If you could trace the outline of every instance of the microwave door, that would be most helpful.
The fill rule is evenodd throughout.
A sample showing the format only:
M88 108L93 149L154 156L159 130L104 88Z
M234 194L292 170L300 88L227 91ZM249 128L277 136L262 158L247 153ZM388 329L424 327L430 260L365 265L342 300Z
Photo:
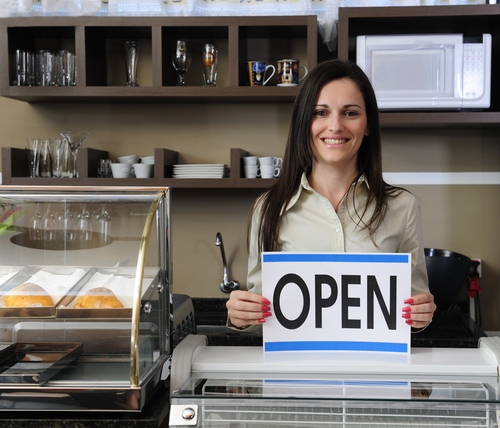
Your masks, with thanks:
M399 109L460 109L462 105L462 36L455 37L455 44L449 41L440 43L436 40L424 40L427 36L397 36L373 37L380 40L369 40L372 36L367 36L364 68L374 87L380 110Z

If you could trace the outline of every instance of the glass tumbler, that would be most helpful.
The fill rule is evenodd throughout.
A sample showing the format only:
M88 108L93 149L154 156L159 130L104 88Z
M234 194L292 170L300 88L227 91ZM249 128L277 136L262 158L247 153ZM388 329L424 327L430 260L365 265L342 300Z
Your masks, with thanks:
M125 86L130 87L135 87L139 86L137 82L137 69L139 49L139 42L135 41L126 41L124 45L125 49L125 56L126 78L126 82Z
M62 139L57 139L51 138L46 141L48 141L51 160L52 172L52 177L56 177L58 178L62 177Z
M56 86L56 69L55 56L54 52L47 50L38 50L36 53L36 59L35 78L37 86Z
M71 52L64 50L60 50L57 55L57 86L76 86L75 59L75 54Z
M26 151L28 168L27 172L29 177L33 178L39 176L39 165L38 158L39 160L40 141L42 140L31 138L27 138L25 141L25 147Z
M51 159L49 145L49 141L46 139L42 139L40 144L39 165L39 177L51 177Z
M204 86L216 86L217 71L218 59L218 51L216 47L212 44L205 44L203 49L202 60L202 66L204 77Z

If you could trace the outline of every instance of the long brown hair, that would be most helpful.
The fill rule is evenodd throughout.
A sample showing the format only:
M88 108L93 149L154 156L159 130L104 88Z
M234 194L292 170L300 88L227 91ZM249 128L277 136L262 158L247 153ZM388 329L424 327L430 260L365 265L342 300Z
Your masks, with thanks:
M252 214L258 202L262 213L258 233L258 247L260 251L279 251L279 234L283 211L299 188L302 174L310 175L315 157L310 143L311 124L317 100L322 89L329 82L345 78L352 80L358 87L364 99L370 133L363 140L359 150L357 159L359 175L355 181L363 174L369 186L369 195L365 207L358 214L358 225L363 229L368 229L371 238L383 221L388 207L388 199L403 189L389 185L383 181L380 131L378 109L375 94L371 84L364 72L353 62L341 60L330 60L317 65L304 80L294 104L280 178L253 206ZM363 217L368 207L375 200L375 209L370 219L365 220Z

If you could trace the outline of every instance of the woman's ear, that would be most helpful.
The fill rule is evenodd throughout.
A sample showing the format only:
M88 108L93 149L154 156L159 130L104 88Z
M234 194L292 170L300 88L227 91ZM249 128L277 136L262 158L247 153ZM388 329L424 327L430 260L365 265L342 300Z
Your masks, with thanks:
M365 131L364 136L369 136L370 134L370 130L368 126L367 126Z

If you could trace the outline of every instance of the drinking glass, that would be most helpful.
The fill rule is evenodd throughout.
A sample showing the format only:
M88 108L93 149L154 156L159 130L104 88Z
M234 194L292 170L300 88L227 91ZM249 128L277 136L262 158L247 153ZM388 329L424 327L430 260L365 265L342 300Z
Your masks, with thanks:
M57 139L51 138L47 140L48 142L51 161L52 171L52 176L58 178L62 177L62 139Z
M40 212L40 207L38 202L36 206L35 212L33 216L30 221L29 234L30 241L31 240L42 240L43 222L43 218Z
M57 75L57 79L56 81L58 86L76 86L75 75L76 77L75 70L76 65L75 60L75 54L66 50L62 50L57 53L56 63L57 63L56 71Z
M82 205L82 210L79 215L77 222L77 239L84 241L90 241L92 238L92 223L90 215L85 206L85 204Z
M126 82L125 86L132 87L139 86L137 82L137 69L139 49L139 42L135 41L125 41L125 55L126 77Z
M217 71L218 59L218 51L216 47L212 44L205 44L203 49L202 60L202 66L204 77L204 86L216 86Z
M57 223L55 217L51 211L50 202L46 211L42 219L44 241L52 241L56 240L57 227Z
M39 166L39 177L51 177L51 160L50 153L49 144L48 140L44 139L40 142Z
M76 241L76 233L77 225L75 217L68 204L67 208L63 211L62 215L59 215L57 219L58 225L59 230L61 231L62 237L64 241Z
M73 176L72 152L69 144L67 140L63 138L61 145L61 177L72 178Z
M110 238L110 231L111 221L110 217L108 213L105 209L105 205L103 203L101 212L97 219L97 224L98 236L99 242L109 242Z
M36 52L36 59L35 78L37 86L55 86L56 84L55 56L54 52L46 50L40 50Z
M78 166L78 149L89 134L88 132L83 132L65 131L60 133L68 143L71 150L72 158L71 162L72 166L72 177L78 177L77 164Z
M38 177L39 173L39 165L38 161L40 145L40 140L32 138L26 138L25 141L25 145L27 158L28 168L28 177Z
M183 40L178 40L172 56L172 63L177 72L179 79L177 86L186 86L184 76L191 62L191 54L187 42Z

